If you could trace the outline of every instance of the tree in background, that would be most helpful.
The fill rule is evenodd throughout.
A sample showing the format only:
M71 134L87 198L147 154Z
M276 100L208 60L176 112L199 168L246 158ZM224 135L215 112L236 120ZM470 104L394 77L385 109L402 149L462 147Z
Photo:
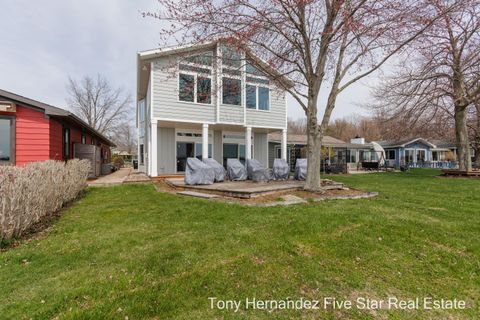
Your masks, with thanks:
M85 76L79 81L69 78L67 86L68 97L67 102L70 109L78 116L99 132L113 138L111 139L115 141L116 133L129 122L132 117L133 112L131 96L121 88L113 89L106 79L100 75L95 79L89 76Z
M382 86L377 92L376 96L381 102L383 110L390 113L391 118L402 118L406 121L420 121L426 119L437 119L449 114L454 121L455 133L458 154L459 170L471 170L471 160L469 150L468 113L480 96L480 75L478 68L480 61L480 2L476 0L430 0L425 2L433 14L440 17L434 21L433 26L411 43L410 50L404 61L395 76L384 82ZM418 16L424 13L413 13Z
M161 30L161 35L164 40L176 39L181 45L188 42L202 43L218 39L226 41L232 46L251 52L271 67L290 79L288 83L280 81L279 74L272 72L260 62L255 66L271 77L277 85L291 94L304 110L307 118L307 153L308 163L305 189L313 191L321 190L320 171L320 154L322 138L325 133L338 96L349 86L372 73L426 29L432 23L422 18L417 21L412 20L413 13L423 11L423 6L412 0L401 1L385 0L372 1L362 0L310 0L306 1L278 0L253 1L245 0L221 0L217 1L187 0L180 1L158 0L164 10L159 13L143 13L170 23L168 27ZM324 104L322 121L318 121L318 100L320 89L329 85L330 91L328 99Z

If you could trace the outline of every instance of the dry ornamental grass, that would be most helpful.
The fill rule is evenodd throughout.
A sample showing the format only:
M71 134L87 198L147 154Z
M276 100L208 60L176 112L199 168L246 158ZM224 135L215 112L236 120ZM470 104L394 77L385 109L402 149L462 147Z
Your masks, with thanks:
M90 165L88 160L73 159L65 163L51 160L29 164L23 167L7 166L0 166L0 241L8 240L14 238L19 237L33 225L38 222L45 216L60 209L63 205L76 198L80 191L85 187Z

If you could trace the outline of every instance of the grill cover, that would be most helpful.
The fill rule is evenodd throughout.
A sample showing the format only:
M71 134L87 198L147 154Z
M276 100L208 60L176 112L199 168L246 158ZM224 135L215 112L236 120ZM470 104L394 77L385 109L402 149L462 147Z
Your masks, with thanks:
M307 172L307 159L301 158L296 160L295 171L294 179L295 178L297 180L306 180Z
M247 171L248 179L249 179L255 182L265 181L269 181L270 179L270 175L268 171L264 166L262 163L255 159L248 159L247 162Z
M185 183L188 185L202 185L213 184L215 177L215 173L214 169L204 163L196 158L187 158L185 174Z
M247 173L245 167L239 160L235 158L230 158L232 159L227 159L227 175L229 179L229 180L236 181L243 181L247 179Z
M289 170L289 166L286 161L287 160L281 159L274 159L272 177L273 180L287 180L288 178Z
M215 182L223 182L225 179L225 175L226 175L224 167L220 164L214 159L210 158L206 158L208 159L203 159L203 162L211 168L213 168L213 169L215 173Z

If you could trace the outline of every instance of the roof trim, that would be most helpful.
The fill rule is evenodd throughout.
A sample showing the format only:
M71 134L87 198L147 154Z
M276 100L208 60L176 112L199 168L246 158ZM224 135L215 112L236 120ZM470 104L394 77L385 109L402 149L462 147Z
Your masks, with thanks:
M84 127L88 130L93 134L114 148L116 146L112 141L96 130L89 125L84 121L77 116L70 112L66 110L43 103L39 101L28 98L11 92L0 89L0 97L2 97L16 102L17 103L24 104L34 108L42 110L47 115L54 117L62 117L69 118L80 125Z
M423 138L415 138L415 139L408 141L404 143L396 143L392 144L384 143L378 143L384 148L390 148L405 147L405 146L418 141L422 141L425 144L432 148L436 148L436 145Z

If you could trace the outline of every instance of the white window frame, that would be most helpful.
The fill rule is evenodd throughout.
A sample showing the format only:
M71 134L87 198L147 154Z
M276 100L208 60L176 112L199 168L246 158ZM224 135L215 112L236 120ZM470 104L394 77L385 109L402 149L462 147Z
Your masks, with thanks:
M212 53L212 64L211 66L189 62L182 59L178 62L177 67L178 71L177 84L177 102L182 103L192 104L199 105L213 105L213 95L212 93L214 85L213 80L213 60L214 58L213 51L204 51L186 56L185 58L197 56L206 53ZM186 101L180 100L180 74L190 75L194 76L194 101ZM210 103L198 102L197 89L198 77L206 78L210 79L211 87L210 99ZM210 74L181 69L179 65L187 65L196 68L206 69L210 70Z
M256 99L256 107L254 108L248 108L246 104L245 107L248 110L253 110L265 112L269 112L271 108L271 90L270 85L263 85L256 83L247 81L246 83L245 90L245 105L247 102L247 91L246 86L251 86L255 87ZM268 109L264 110L265 109L259 109L259 87L268 89ZM257 77L257 78L261 79L258 77Z

